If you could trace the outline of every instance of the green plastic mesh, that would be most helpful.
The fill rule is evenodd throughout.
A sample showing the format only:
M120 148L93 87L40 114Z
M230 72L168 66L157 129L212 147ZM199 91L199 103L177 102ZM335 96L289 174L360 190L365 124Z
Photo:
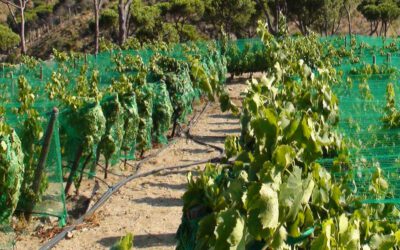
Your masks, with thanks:
M154 92L157 97L153 102L153 110L152 114L153 126L153 137L157 143L166 144L168 141L166 134L171 126L172 120L173 108L171 102L170 96L166 86L165 82L159 82L153 84L152 88Z
M67 213L65 203L65 199L63 183L63 175L61 165L62 160L61 157L59 129L59 123L60 122L56 121L54 130L49 149L44 171L46 175L48 185L47 189L43 193L41 201L38 202L32 211L37 215L50 216L54 216L60 218L60 225L65 225L66 223Z
M41 181L45 184L45 189L41 192L41 196L39 200L36 200L35 206L33 208L33 214L39 216L54 216L59 218L59 225L66 225L67 212L66 212L64 191L63 182L63 175L61 165L61 151L59 131L59 121L56 120L52 137L51 138L49 149L44 167L44 174ZM29 207L32 201L29 199L24 199L21 196L18 205L18 212L25 212ZM43 124L43 129L46 129L49 121L50 121L50 115L46 115ZM39 145L43 145L43 137L38 143Z
M66 221L66 211L63 184L63 177L61 163L61 157L59 129L59 124L58 120L55 120L54 128L49 147L46 160L44 164L44 169L42 177L42 184L40 190L40 195L32 201L32 196L27 194L33 193L32 183L26 183L25 189L27 193L17 197L18 205L16 211L21 213L29 211L32 203L34 202L35 206L33 207L32 214L40 216L54 216L59 218L60 225L65 225ZM23 134L23 124L14 116L9 115L7 120L10 126L14 128L17 133ZM17 184L22 185L24 175L28 174L25 169L25 173L15 170L9 173L14 176L9 176L8 180ZM17 161L23 160L24 156L22 156L15 158L14 152L8 152L8 157L13 160L14 163L18 163L19 168L24 167L23 163ZM43 132L47 129L51 114L43 114L41 118ZM7 209L1 208L0 217L4 218L4 214L13 215L8 212L10 212L10 207ZM44 142L44 138L41 138L34 142L40 150ZM14 144L18 142L17 137L13 138L14 143L9 147L23 147ZM7 206L7 202L4 202L4 192L0 197L2 200L1 204ZM33 162L33 166L36 168L38 162ZM34 172L30 172L30 177L33 177ZM4 224L8 222L3 220ZM9 216L8 223L11 218ZM5 166L2 162L2 167Z
M381 119L385 116L386 98L387 83L393 83L396 94L396 104L399 100L400 88L398 81L398 70L400 66L398 47L399 43L396 39L385 39L374 37L355 36L351 39L342 37L332 37L327 40L338 48L344 48L345 42L347 46L345 51L350 51L350 45L354 51L338 63L337 69L343 72L343 82L334 88L339 100L340 120L338 129L348 141L352 143L350 150L351 162L354 169L350 170L341 169L341 173L334 170L333 160L324 160L320 162L327 167L332 167L335 176L342 177L346 174L350 185L355 193L366 203L383 203L400 204L400 184L399 180L400 168L400 128L388 128ZM378 173L378 168L383 169L381 174L387 181L390 187L387 191L378 193L373 190L373 179ZM372 73L368 71L375 61L376 69Z
M218 74L219 83L225 82L226 66L226 58L219 52L220 44L213 42L194 42L166 47L162 49L150 46L139 51L129 50L122 51L117 50L100 53L96 56L92 55L67 54L56 52L53 60L43 62L22 64L0 68L0 89L2 93L0 101L6 112L6 122L15 130L23 142L26 136L23 131L23 116L14 114L20 105L18 80L22 75L32 88L35 98L33 106L41 118L43 135L45 133L49 119L48 112L57 106L60 110L45 168L45 176L40 197L33 212L40 216L56 216L60 218L61 225L65 223L66 216L63 180L70 174L75 164L77 167L73 179L77 188L82 175L95 176L97 162L106 160L111 165L116 165L121 161L133 160L144 150L151 148L153 143L167 143L167 134L173 123L185 123L187 117L192 111L192 103L201 96L202 92L194 83L195 79L191 79L190 71L187 61L189 57L199 57L209 75ZM150 68L144 80L138 73L140 68L150 66L150 62L157 55L172 58L178 62L179 70L165 72L159 80ZM55 90L62 89L61 94L66 93L82 103L76 107L70 106L58 96L49 99L49 89ZM42 139L37 135L33 140L37 152L31 157L33 161L38 161ZM129 88L128 92L121 92L110 90L115 81L121 81L121 86ZM24 213L29 205L29 199L21 198L17 210ZM11 206L7 211L0 215L9 220L13 210ZM217 52L210 56L211 48L216 48ZM15 177L16 184L21 185L21 180Z
M46 84L51 81L54 72L58 72L70 82L65 89L74 93L82 66L88 67L87 72L99 71L99 90L106 93L113 80L120 79L125 74L134 76L137 72L137 59L147 66L156 54L173 58L179 61L180 68L163 74L161 78L152 72L148 72L146 81L140 83L133 80L132 93L123 96L111 95L106 96L98 103L88 103L87 107L78 112L65 109L61 111L57 125L60 129L59 135L54 136L51 149L46 167L49 183L41 201L34 210L39 214L52 215L65 219L65 203L62 190L62 166L67 174L77 154L77 150L82 143L88 145L79 161L78 171L95 174L96 164L99 159L99 152L108 158L112 165L123 159L130 160L135 159L137 152L150 148L153 142L167 143L166 134L173 123L183 123L192 110L192 102L201 96L201 90L194 85L185 61L191 56L200 57L208 76L223 82L228 72L236 75L251 72L265 71L268 62L264 60L266 51L260 39L244 39L228 43L226 59L220 52L211 53L209 46L215 46L219 48L220 44L201 42L181 44L162 50L154 51L152 47L138 51L129 50L123 51L118 50L100 53L96 56L86 55L76 55L68 60L62 60L63 56L57 55L57 59L33 65L24 64L3 68L0 72L0 86L6 103L2 104L6 109L9 123L17 129L21 126L12 111L18 107L18 77L24 75L37 94L35 109L47 120L46 114L54 107L60 107L61 103L57 99L49 100L46 91ZM342 59L336 62L337 69L343 72L343 82L333 88L339 97L340 119L338 130L354 144L350 151L354 170L350 171L343 170L334 174L342 177L344 172L352 177L348 180L354 187L354 191L367 202L388 202L400 204L398 177L399 173L399 150L400 130L386 128L382 121L386 104L386 87L389 82L394 84L397 101L400 95L399 72L400 65L399 40L360 36L351 37L329 37L320 39L337 48L341 48ZM377 195L370 191L370 181L376 172L376 167L380 167L391 188L384 194ZM93 138L82 138L81 128L96 130L98 135ZM83 123L81 117L74 121L74 116L85 116L93 107L96 112L91 113ZM327 167L332 167L333 159L320 161ZM366 69L368 65L375 62L378 67ZM90 74L84 75L90 80ZM96 126L90 123L94 119Z
M137 101L139 116L139 120L138 133L136 141L137 145L137 150L142 151L151 148L151 144L152 140L151 133L153 126L153 102L154 96L152 85L148 84L138 86L136 93L137 93Z
M97 149L97 155L102 154L113 165L117 164L120 158L122 142L124 133L123 134L124 128L123 109L117 94L113 94L112 96L108 97L101 103L101 107L103 111L104 115L106 119L106 128L105 132L102 137Z
M23 158L23 154L22 149L21 142L19 138L15 132L5 136L0 137L0 181L1 181L0 188L0 225L4 225L9 223L18 203L20 193L20 189L22 184L24 167Z
M136 95L133 93L129 94L126 94L120 97L121 102L123 110L123 122L124 120L123 129L124 133L122 142L121 149L126 160L134 160L135 158L136 139L138 130L139 118L140 120L136 99Z

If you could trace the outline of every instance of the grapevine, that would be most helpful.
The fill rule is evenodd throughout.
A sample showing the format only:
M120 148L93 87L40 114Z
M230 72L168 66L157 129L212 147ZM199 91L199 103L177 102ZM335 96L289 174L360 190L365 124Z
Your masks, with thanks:
M241 119L242 131L240 138L228 138L225 144L227 156L235 159L233 163L220 166L209 164L199 177L188 176L188 190L183 197L184 202L182 222L177 234L179 240L178 249L275 249L290 249L294 245L299 249L359 249L368 245L374 249L382 249L385 244L388 248L398 246L400 232L396 221L387 220L387 215L400 213L395 206L388 204L362 204L361 199L354 194L347 180L352 178L351 171L346 172L340 177L335 177L316 161L322 158L335 158L334 167L351 170L353 166L348 159L346 143L334 129L338 120L338 101L331 88L337 80L330 62L325 63L319 58L320 44L313 37L295 40L288 38L278 41L269 35L264 26L259 28L268 53L269 63L273 63L266 76L250 82L243 104ZM380 197L388 196L388 184L379 167L376 167L369 189ZM394 94L389 94L390 104ZM318 70L319 74L314 74L313 70Z

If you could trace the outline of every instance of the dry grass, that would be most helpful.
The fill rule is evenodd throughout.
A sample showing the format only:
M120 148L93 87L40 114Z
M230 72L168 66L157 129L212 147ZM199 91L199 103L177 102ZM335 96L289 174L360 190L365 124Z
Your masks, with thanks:
M7 16L9 12L7 6L5 5L6 4L0 3L0 23L2 23L6 22Z

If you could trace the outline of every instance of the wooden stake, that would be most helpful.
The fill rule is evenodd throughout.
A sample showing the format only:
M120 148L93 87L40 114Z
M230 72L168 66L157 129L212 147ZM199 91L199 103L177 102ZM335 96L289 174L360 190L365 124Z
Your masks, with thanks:
M79 166L80 160L82 156L83 152L83 146L81 143L78 148L76 154L72 167L70 171L70 173L66 184L65 191L65 195L68 195L70 187L71 187L73 180L74 177L77 170Z
M57 119L59 112L57 108L53 108L52 114L48 124L44 138L40 156L37 167L34 174L34 178L32 186L32 190L35 195L36 198L39 193L40 189L40 184L41 184L45 167L45 163L46 163L54 130ZM30 202L29 200L29 205L28 209L25 213L25 218L29 221L31 218L32 212L34 208L35 204L35 200L31 200Z

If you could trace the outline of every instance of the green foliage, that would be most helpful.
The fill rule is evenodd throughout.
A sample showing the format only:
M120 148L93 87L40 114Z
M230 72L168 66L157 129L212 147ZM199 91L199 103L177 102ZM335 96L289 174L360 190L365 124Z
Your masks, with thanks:
M153 85L153 89L156 94L155 94L158 98L155 99L153 103L154 107L153 108L153 138L155 138L155 141L159 143L166 144L168 141L165 135L168 131L171 126L172 121L173 109L171 102L170 96L165 82L161 82Z
M70 174L67 183L68 190L74 181L77 193L87 166L91 168L90 175L94 173L99 159L105 159L107 166L113 165L124 157L128 160L134 159L137 151L143 152L151 147L153 143L167 143L166 134L172 123L184 123L191 112L193 102L203 94L208 96L213 100L219 98L224 109L233 109L233 105L223 87L227 72L225 55L221 54L217 43L208 43L203 47L198 44L186 44L182 46L160 42L141 46L141 51L114 51L102 54L98 58L53 50L54 61L40 62L30 57L23 57L26 64L12 68L14 74L26 74L27 78L21 77L19 81L18 96L13 96L14 92L13 85L4 85L8 95L4 97L5 101L13 101L10 96L19 98L19 105L5 103L0 111L10 113L9 106L15 107L18 116L25 128L18 128L25 156L24 161L26 181L20 189L24 194L24 201L40 201L40 197L47 188L47 172L43 179L38 197L31 193L32 177L41 151L44 123L44 113L51 107L56 106L61 110L58 120L60 127L59 131L62 160L60 162L65 170L64 174ZM107 69L98 62L110 53ZM43 70L43 80L38 80L39 63ZM128 47L137 45L138 40L132 40ZM34 88L28 84L27 79L32 80ZM6 73L12 71L7 66ZM23 212L25 204L20 204Z
M338 121L338 101L331 88L336 81L336 73L329 59L323 60L322 47L315 38L293 40L289 37L278 41L269 35L264 26L260 30L269 56L270 63L274 66L259 80L251 80L243 102L241 117L242 131L240 139L228 138L225 144L228 158L235 157L234 162L222 165L209 165L195 178L189 175L188 191L183 196L184 203L182 223L178 231L178 249L186 249L188 239L194 233L196 238L193 249L288 249L295 247L299 249L358 249L368 245L375 249L383 249L398 246L398 222L386 219L388 214L398 214L398 208L389 204L362 204L360 199L352 189L349 181L352 166L346 154L347 146L335 129ZM389 187L381 169L377 167L367 188L381 197L385 196ZM341 163L346 164L349 169L343 173L341 178L336 178L316 161L320 159L338 157L335 164ZM395 95L389 94L391 103ZM311 68L319 72L316 75Z
M37 167L39 156L41 152L41 145L39 142L43 136L43 129L42 125L43 121L38 112L34 107L36 97L37 93L32 88L25 77L21 76L18 80L18 90L19 88L18 100L20 104L18 109L16 112L23 126L20 133L22 149L24 153L24 176L21 188L21 199L19 199L25 203L20 203L20 206L24 207L33 202L37 202L41 200L41 197L47 188L48 183L46 173L43 173L42 180L40 184L39 193L35 194L32 189L32 185L34 180L35 171Z
M118 21L118 14L115 10L111 9L106 9L102 11L101 12L99 20L99 24L102 30L103 29L108 29L112 28L116 26Z
M30 69L32 70L38 65L40 61L33 57L28 56L24 55L23 54L21 59L24 64L25 65Z
M386 96L387 102L385 109L385 114L383 118L382 119L385 125L389 127L390 128L398 128L400 125L400 113L397 108L396 105L395 98L395 94L394 87L392 83L387 84Z
M222 26L226 32L232 33L239 37L244 37L243 31L249 26L251 17L255 11L255 2L250 0L230 0L228 1L220 0L212 1L205 1L205 11L203 19L208 22L214 25L216 29Z
M6 26L0 24L0 51L8 51L16 47L20 43L20 39L18 35L11 30L11 29Z
M139 50L141 49L141 45L138 39L137 39L133 37L129 37L122 46L122 49L127 50Z
M123 140L124 128L123 109L117 94L115 94L108 97L103 101L101 105L104 116L106 119L105 134L104 132L102 136L97 149L98 153L103 155L107 163L114 156L119 157L119 152Z
M319 18L321 11L325 5L325 1L313 0L287 0L288 11L288 15L289 19L293 20L297 20L299 22L298 26L300 30L303 34L308 34L311 26L315 24Z
M193 87L189 73L188 65L185 63L172 58L156 55L152 60L151 68L155 75L156 79L159 78L163 84L165 84L171 99L171 102L173 110L172 120L175 124L178 121L183 122L188 114L191 112L191 105L194 99L194 92Z
M151 132L153 128L153 100L154 94L151 87L147 82L142 85L135 86L135 92L138 110L139 118L139 122L137 135L136 142L136 150L143 151L151 148L151 144L152 140L151 136Z
M199 32L197 29L198 28L194 25L189 24L185 24L181 27L180 32L181 41L194 41L201 40L203 37Z
M23 181L24 171L24 157L20 140L16 133L1 119L0 122L0 212L0 225L6 225L11 222L11 218L17 206L19 200L20 188Z
M204 1L198 0L171 0L173 1L169 1L168 12L171 16L172 15L175 19L177 23L179 19L184 19L189 20L187 19L197 20L203 15L204 11L205 5Z
M255 43L252 44L248 43L242 44L232 42L228 44L226 56L227 56L228 71L234 75L240 75L244 73L251 72L256 72L265 71L268 66L265 59L266 55L265 56L266 51L264 45Z
M162 3L154 5L147 5L141 0L134 0L131 6L131 21L133 28L134 26L136 36L141 42L146 41L158 40L165 41L175 42L179 40L176 29L174 28L168 23L163 22L161 14L162 12L160 5L164 4Z
M397 72L397 68L386 65L379 65L373 64L375 65L368 64L364 64L358 67L354 67L350 70L349 74L352 75L365 75L365 77L369 77L372 75L387 75L387 77L393 77Z
M115 50L119 48L117 44L115 44L111 41L104 38L100 38L99 41L99 50L100 52L111 51Z
M363 0L358 7L358 9L368 21L373 22L382 22L382 27L385 37L387 34L388 28L390 24L400 16L400 7L398 2L393 0L378 1L376 0Z
M111 250L128 250L132 249L133 245L133 243L134 237L132 233L128 233L126 236L120 237L122 238L118 241L120 242L115 243L115 245L111 247Z
M374 98L372 94L369 86L367 81L362 81L364 82L361 82L358 86L360 94L361 97L366 100L372 100Z
M110 92L118 93L118 97L122 106L123 128L123 137L121 146L121 150L125 152L125 158L127 158L128 152L131 152L131 155L134 155L134 150L136 145L136 141L138 130L139 119L140 119L136 100L136 96L133 90L133 86L131 81L126 75L122 75L121 79L118 81L114 81L111 88L112 88Z
M183 41L191 40L195 40L199 37L196 26L187 23L190 22L199 21L203 15L205 10L205 1L199 0L174 0L168 2L168 15L172 16L175 27L178 31L180 36L180 40Z
M312 17L317 18L313 26L322 34L328 35L329 34L335 34L339 28L343 14L343 8L345 3L346 5L346 0L326 0L320 2L324 4L318 9L314 9L318 15ZM347 1L348 2L352 2L355 0ZM306 8L312 8L313 6L307 7ZM349 5L347 2L347 6Z
M190 56L188 57L190 68L190 72L191 78L194 83L194 86L202 90L206 95L207 93L209 99L213 101L216 96L218 96L222 111L225 112L231 110L234 114L238 113L238 110L234 103L230 100L229 96L224 89L222 85L226 80L227 68L227 61L224 55L212 48L207 48L209 49L208 56L201 59L194 57Z

